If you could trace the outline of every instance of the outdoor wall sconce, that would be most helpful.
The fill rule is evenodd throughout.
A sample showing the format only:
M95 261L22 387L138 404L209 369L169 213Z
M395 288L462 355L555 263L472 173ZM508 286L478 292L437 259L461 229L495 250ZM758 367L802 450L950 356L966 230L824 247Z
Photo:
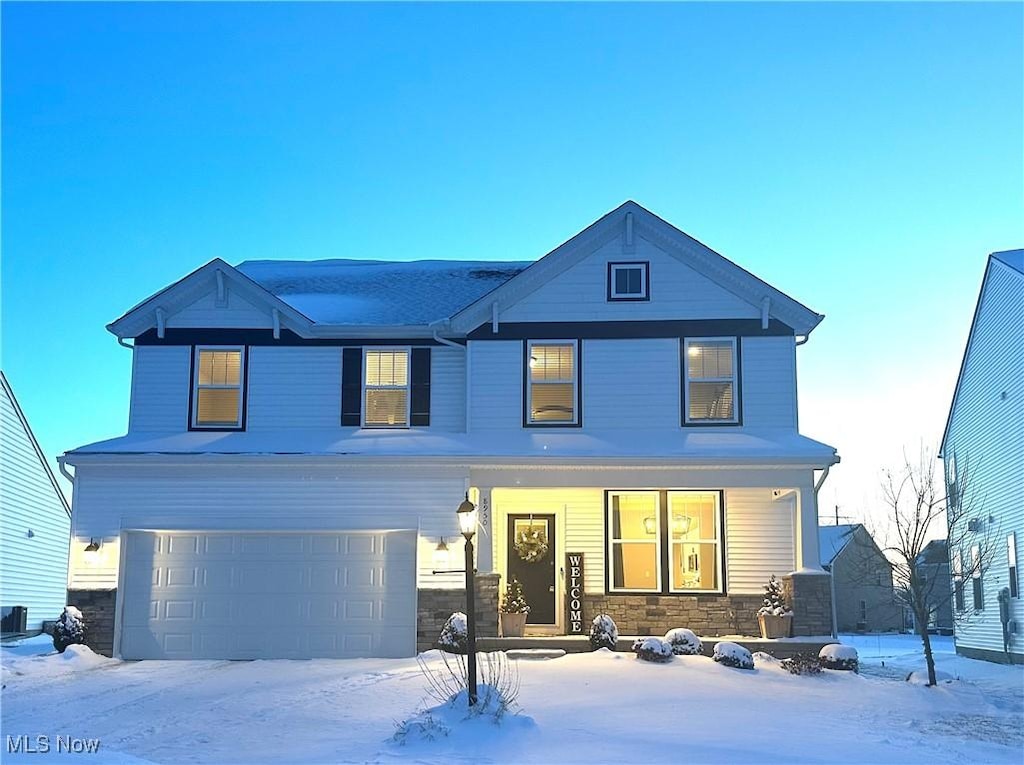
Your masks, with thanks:
M95 564L99 558L100 543L93 538L91 538L89 544L84 549L84 557L86 562L90 564Z
M433 561L435 569L445 569L449 564L449 549L443 536L437 545L433 554Z

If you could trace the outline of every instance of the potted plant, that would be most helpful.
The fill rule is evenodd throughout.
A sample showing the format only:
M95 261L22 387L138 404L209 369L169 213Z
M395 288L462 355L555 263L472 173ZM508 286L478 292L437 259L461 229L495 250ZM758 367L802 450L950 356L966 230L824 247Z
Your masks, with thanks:
M530 608L523 594L521 583L513 577L508 584L499 609L500 617L501 633L503 637L522 637Z
M792 613L786 605L782 584L773 574L765 586L764 605L758 610L758 620L762 638L767 639L785 638L790 636L792 627Z

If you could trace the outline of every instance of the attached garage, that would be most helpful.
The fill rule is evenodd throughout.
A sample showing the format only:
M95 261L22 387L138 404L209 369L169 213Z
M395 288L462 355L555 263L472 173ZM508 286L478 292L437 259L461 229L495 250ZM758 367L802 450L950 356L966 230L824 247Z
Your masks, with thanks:
M416 531L299 532L184 532L127 531L123 533L119 598L119 652L123 659L224 659L406 657L416 653Z

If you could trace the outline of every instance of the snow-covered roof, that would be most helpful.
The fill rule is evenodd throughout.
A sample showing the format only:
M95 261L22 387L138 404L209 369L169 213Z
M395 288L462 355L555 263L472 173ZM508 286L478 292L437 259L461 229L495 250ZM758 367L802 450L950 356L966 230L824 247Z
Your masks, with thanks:
M277 297L318 324L387 326L424 325L447 318L505 282L529 266L529 262L423 260L404 262L365 260L330 259L309 261L280 261L256 260L239 263L237 269Z
M244 454L413 458L437 457L466 458L466 462L484 462L496 460L600 460L604 462L638 459L698 464L797 464L823 466L838 461L834 448L784 429L763 429L687 432L667 442L663 435L641 431L576 432L476 432L467 434L420 431L356 430L327 429L290 431L137 433L84 446L69 453L72 464L76 455L130 455L153 454L182 455L240 455Z
M853 532L861 524L841 524L828 526L819 526L819 544L820 558L822 565L829 566L849 541Z

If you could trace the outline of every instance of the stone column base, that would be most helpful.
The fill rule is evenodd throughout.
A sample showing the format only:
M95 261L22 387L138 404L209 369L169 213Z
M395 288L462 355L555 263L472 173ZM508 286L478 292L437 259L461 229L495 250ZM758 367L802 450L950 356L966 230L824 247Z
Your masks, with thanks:
M113 655L114 632L114 621L117 589L99 590L69 589L67 593L67 604L77 607L82 613L85 625L85 644L96 653L109 657Z
M418 593L417 636L417 651L421 652L433 648L446 620L455 612L466 612L466 595L464 589L419 588ZM498 596L500 575L495 573L478 573L476 579L476 633L478 637L498 637Z
M782 579L786 601L793 613L792 636L821 636L832 635L831 574L825 573L795 572L785 575Z

